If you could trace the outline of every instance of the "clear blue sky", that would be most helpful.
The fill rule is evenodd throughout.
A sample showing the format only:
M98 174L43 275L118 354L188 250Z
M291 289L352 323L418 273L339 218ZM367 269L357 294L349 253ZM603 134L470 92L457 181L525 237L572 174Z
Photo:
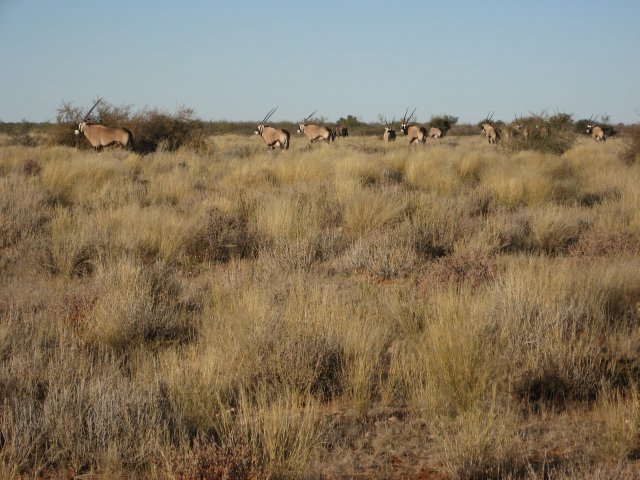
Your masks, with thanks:
M86 107L98 94L114 105L131 104L134 110L155 106L173 113L180 104L193 108L203 120L259 120L273 105L281 106L271 121L301 119L314 110L331 121L351 113L366 121L375 121L380 114L399 117L407 106L416 107L419 122L441 113L459 116L461 121L476 122L493 110L496 119L511 120L517 113L566 111L580 118L609 113L613 122L640 122L640 0L420 1L238 1L105 1L0 0L0 121L53 120L62 100Z

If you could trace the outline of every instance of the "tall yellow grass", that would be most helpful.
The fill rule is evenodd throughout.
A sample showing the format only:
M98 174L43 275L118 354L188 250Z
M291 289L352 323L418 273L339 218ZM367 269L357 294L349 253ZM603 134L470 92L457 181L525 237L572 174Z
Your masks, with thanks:
M114 149L98 154L62 148L0 147L0 475L17 478L91 474L163 478L288 478L388 474L403 478L435 472L453 478L544 477L552 464L559 476L615 463L629 469L638 452L638 373L640 369L640 168L620 160L622 138L604 144L582 141L561 156L499 150L479 138L453 138L410 147L402 139L388 146L378 138L349 138L310 148L296 136L287 152L269 152L257 138L220 136L209 153L159 152L143 157ZM570 439L599 438L589 447L569 448ZM390 434L396 440L387 450L378 448ZM568 426L568 418L581 422L581 429Z

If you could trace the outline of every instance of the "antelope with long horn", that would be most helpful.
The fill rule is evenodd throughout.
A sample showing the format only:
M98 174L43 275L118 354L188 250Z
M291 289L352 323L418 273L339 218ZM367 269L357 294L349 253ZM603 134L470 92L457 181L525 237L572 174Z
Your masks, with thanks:
M273 150L278 147L282 150L287 150L289 147L290 132L285 129L278 129L264 124L275 112L279 107L277 106L268 112L261 122L257 126L257 130L253 133L261 136L269 148Z
M500 130L496 128L492 122L492 119L495 112L486 118L486 122L482 123L482 128L485 136L487 137L489 144L496 144L500 137Z
M444 137L444 130L438 127L430 127L428 135L431 138L440 139Z
M385 122L385 130L383 134L383 141L387 142L391 142L396 140L396 132L394 127L393 124L395 120L395 116L390 124L389 124L385 116L384 120Z
M409 140L409 145L416 141L420 142L425 143L427 139L427 132L426 128L415 124L409 123L413 117L416 109L407 117L408 107L403 117L401 126L401 130L404 135L408 136Z
M128 129L120 127L116 128L112 128L97 124L88 123L89 116L102 99L100 97L85 116L83 120L79 123L79 127L74 131L75 135L83 134L95 150L99 151L104 147L116 144L126 148L132 146L133 140L133 135Z
M316 113L315 109L311 114L304 119L299 125L299 130L298 128L297 133L303 133L309 140L311 144L318 140L323 140L330 144L334 139L334 133L329 127L312 124L306 124L306 122Z
M349 135L348 128L345 126L338 125L334 130L334 138L341 137L348 137Z
M586 133L592 136L593 139L597 141L606 141L607 136L603 128L595 124L596 119L597 121L597 115L595 119L591 118L590 117L589 122L586 126Z

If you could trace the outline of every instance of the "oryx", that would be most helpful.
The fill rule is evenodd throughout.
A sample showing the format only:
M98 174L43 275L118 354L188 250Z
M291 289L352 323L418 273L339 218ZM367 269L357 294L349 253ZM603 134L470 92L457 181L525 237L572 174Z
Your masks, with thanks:
M334 130L334 136L335 138L340 137L348 137L349 135L348 129L346 126L342 126L338 125Z
M79 124L78 129L74 130L75 135L83 134L95 150L99 151L103 147L117 144L123 147L131 147L133 142L133 135L127 128L112 128L97 124L92 124L87 122L90 115L95 108L102 99L98 99Z
M428 135L430 138L434 138L439 139L444 137L444 130L438 127L430 127Z
M384 121L385 119L385 130L383 134L383 139L385 142L389 142L397 140L396 139L396 132L394 127L393 124L395 120L395 116L391 123L390 125L389 122L388 123L385 117Z
M311 124L306 125L306 121L310 119L316 112L316 110L302 121L299 125L298 133L302 133L308 138L311 143L315 142L317 140L323 140L329 143L334 140L334 132L328 127Z
M416 109L407 117L408 107L403 117L401 126L401 130L403 134L409 137L409 144L411 144L415 141L425 143L427 139L427 131L425 127L424 127L409 123L413 117Z
M521 116L517 119L514 114L514 120L511 124L510 129L511 136L516 137L521 135L524 139L528 139L529 135L529 128L525 124Z
M484 134L487 138L490 144L496 144L500 137L500 130L493 125L492 120L493 114L492 114L486 118L486 122L482 123L482 127Z
M257 130L253 133L261 136L269 148L273 150L278 147L282 150L287 150L289 147L290 134L288 130L274 128L270 126L265 126L265 122L274 114L278 107L278 106L270 111L257 126Z
M526 139L528 139L529 133L529 129L521 123L517 123L515 126L515 131L522 134L522 136Z
M606 141L607 135L603 128L595 124L595 120L597 120L597 115L595 119L589 118L589 122L586 126L586 133L592 136L593 139L597 141Z

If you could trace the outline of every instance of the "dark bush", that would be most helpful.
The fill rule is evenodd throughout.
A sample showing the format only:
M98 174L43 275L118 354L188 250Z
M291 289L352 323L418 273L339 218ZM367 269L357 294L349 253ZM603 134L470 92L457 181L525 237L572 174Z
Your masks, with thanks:
M548 118L548 124L551 129L558 130L571 131L573 128L573 122L571 114L563 113L557 113Z
M81 148L86 149L90 148L89 143L85 140L74 134L75 129L77 129L80 121L84 118L85 114L81 107L75 107L72 102L67 102L63 101L60 107L58 107L56 117L56 122L49 130L47 143L50 145L56 145Z
M23 121L12 126L9 131L10 144L19 146L32 147L36 146L38 142L33 133L34 131L34 126L31 122Z
M449 115L441 115L439 116L433 116L427 126L429 128L435 127L441 129L445 134L458 122L458 117L453 116Z
M201 153L211 153L211 147L206 140L204 122L196 118L193 109L182 106L173 115L159 109L145 109L132 115L131 105L116 106L103 101L97 105L89 120L107 126L119 126L129 129L133 135L134 150L140 153L148 153L159 150L166 151L174 151L180 148L187 148L194 149ZM72 102L63 102L57 111L56 124L49 130L49 144L70 146L84 149L91 147L83 135L75 135L74 131L78 128L78 124L85 118L86 114L83 108L73 106Z
M195 145L197 141L202 139L203 123L195 117L193 110L182 106L174 115L158 109L147 109L133 116L126 126L131 130L134 136L134 145L140 143L142 152L161 150L162 151L174 151L182 147L187 147L191 143Z

